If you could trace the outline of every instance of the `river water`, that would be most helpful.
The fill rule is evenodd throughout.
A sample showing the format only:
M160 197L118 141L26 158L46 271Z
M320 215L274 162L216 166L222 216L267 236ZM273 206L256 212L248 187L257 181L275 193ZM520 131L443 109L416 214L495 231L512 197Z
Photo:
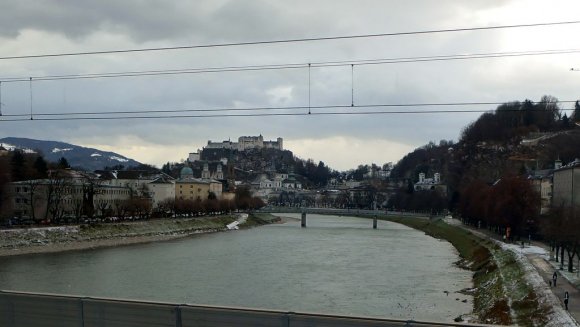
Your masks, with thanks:
M164 242L63 253L0 258L0 289L185 303L275 309L279 310L450 322L456 316L471 312L472 301L470 297L455 292L471 286L471 273L456 267L453 262L458 260L458 254L449 243L432 238L419 231L394 223L379 221L378 230L372 230L372 220L348 217L308 215L308 228L301 228L298 220L251 229L203 235ZM296 215L284 214L288 217L300 218Z

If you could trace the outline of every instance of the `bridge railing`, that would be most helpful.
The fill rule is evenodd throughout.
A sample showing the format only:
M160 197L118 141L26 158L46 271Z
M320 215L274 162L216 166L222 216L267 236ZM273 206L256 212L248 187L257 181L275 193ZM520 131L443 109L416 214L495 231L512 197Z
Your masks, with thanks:
M396 211L375 210L361 209L345 209L329 208L307 207L265 207L258 210L258 212L275 213L300 213L305 212L311 214L346 215L370 216L377 215L383 215L385 214L395 216L424 217L429 217L429 215L424 213L420 213Z
M460 324L450 323L420 322L362 317L357 317L252 309L154 302L87 297L7 291L0 291L0 326L7 327L127 327L165 326L170 327L221 327L225 326L248 327L356 327L378 327L421 326L425 327L456 326L465 326ZM489 326L483 325L471 324L468 326Z

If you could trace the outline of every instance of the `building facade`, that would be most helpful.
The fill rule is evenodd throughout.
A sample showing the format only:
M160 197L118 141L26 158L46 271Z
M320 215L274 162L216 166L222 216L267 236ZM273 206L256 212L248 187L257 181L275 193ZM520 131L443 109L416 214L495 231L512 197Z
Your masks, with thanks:
M12 196L12 212L15 217L23 218L48 219L88 216L99 216L116 209L122 202L131 199L131 189L124 187L112 186L72 179L43 179L14 182L9 185Z
M576 159L575 161L554 171L553 176L553 195L552 203L554 207L562 206L567 207L576 206L576 207L580 206L580 160Z
M175 181L175 200L198 200L202 201L208 199L212 193L214 194L217 199L222 199L222 183L218 181L210 179L184 178Z
M441 194L447 194L447 186L442 183L440 174L435 172L433 178L426 178L425 173L419 173L419 180L414 186L414 191L438 191L443 193Z

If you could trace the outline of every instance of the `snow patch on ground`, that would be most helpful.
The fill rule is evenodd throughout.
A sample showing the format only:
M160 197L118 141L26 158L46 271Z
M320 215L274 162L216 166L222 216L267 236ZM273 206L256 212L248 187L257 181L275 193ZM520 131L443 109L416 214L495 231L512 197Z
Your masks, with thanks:
M5 143L0 143L0 146L4 147L7 150L13 151L16 147L13 145Z
M20 148L14 145L9 144L5 143L1 143L0 145L6 149L6 150L13 151L17 149L19 149L23 151L25 153L31 154L36 153L36 151L26 148Z
M71 148L65 148L61 149L57 148L54 148L52 151L52 153L64 152L74 150Z
M513 244L500 243L502 248L507 250L511 250L513 252L517 254L529 254L548 255L547 251L543 248L536 246L532 246L526 245L523 249L521 245Z
M121 162L127 162L130 160L123 158L122 158L115 156L110 156L110 159L115 160Z
M547 255L546 250L536 246L527 246L522 249L521 245L507 244L496 241L496 242L502 249L512 251L515 255L516 259L521 266L525 273L525 280L536 292L540 304L545 304L552 308L552 310L548 315L548 322L547 327L556 326L580 326L570 315L567 311L565 311L560 302L552 292L549 286L539 274L525 254Z

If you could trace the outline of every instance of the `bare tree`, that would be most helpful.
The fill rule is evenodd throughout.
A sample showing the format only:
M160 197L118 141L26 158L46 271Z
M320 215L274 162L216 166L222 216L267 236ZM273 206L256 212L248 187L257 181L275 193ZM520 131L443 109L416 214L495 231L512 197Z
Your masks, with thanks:
M66 195L71 193L71 185L72 185L70 176L65 172L61 170L57 170L50 173L46 185L44 189L45 193L46 203L45 219L49 219L57 223L61 221L65 212L65 205L64 203Z

